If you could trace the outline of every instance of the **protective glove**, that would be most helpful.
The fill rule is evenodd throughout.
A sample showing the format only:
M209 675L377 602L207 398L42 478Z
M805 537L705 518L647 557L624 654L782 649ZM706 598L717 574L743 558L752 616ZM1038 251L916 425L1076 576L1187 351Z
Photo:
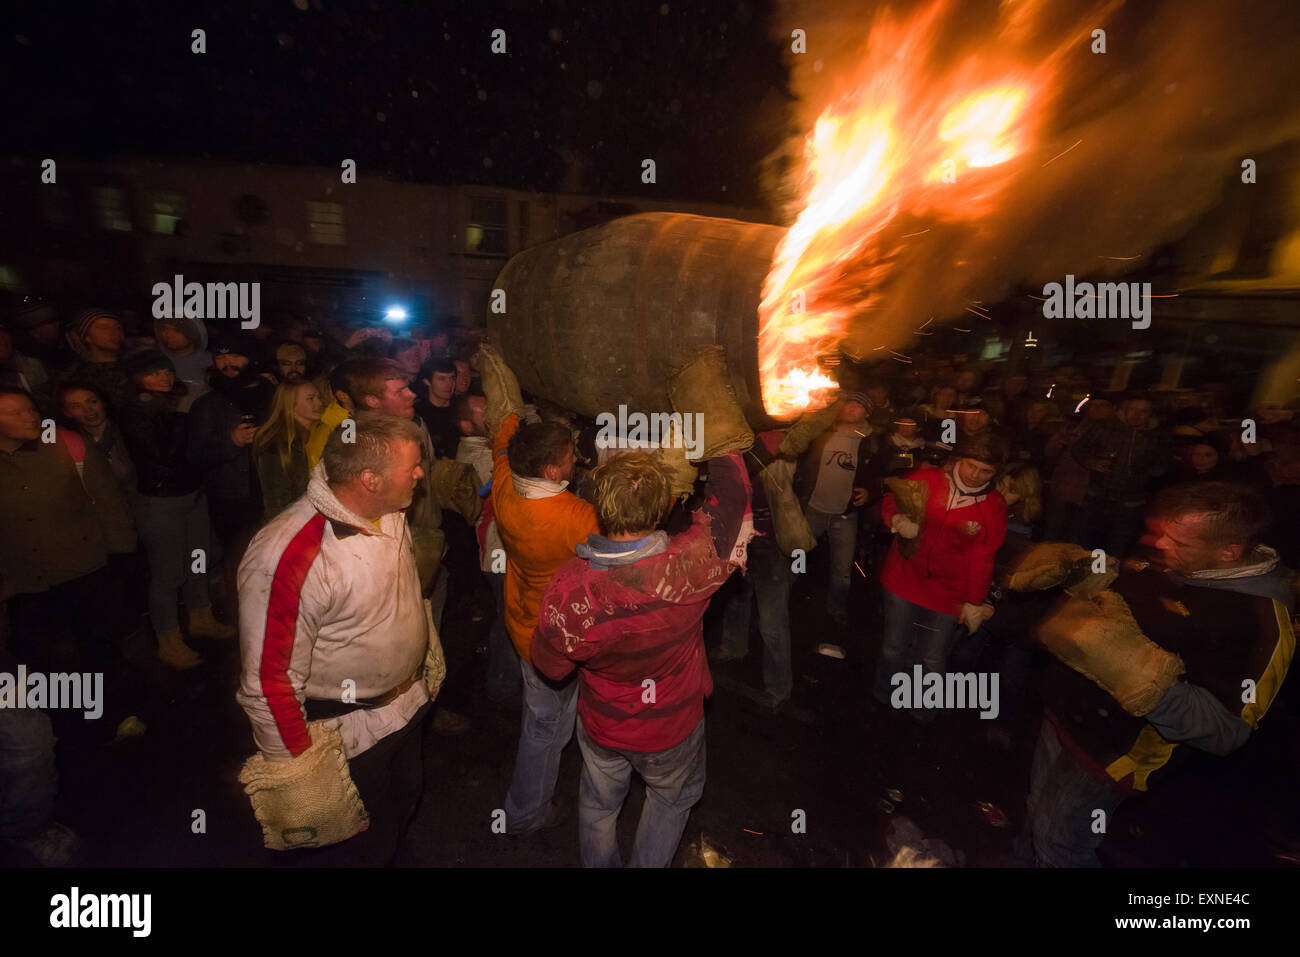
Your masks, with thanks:
M675 424L670 426L668 434L661 437L662 443L653 453L668 474L671 490L675 500L681 499L691 495L699 472L687 457L687 450Z
M1093 572L1094 557L1090 550L1070 543L1045 542L1035 544L1020 557L1007 579L1007 588L1018 591L1042 590L1063 585L1072 596L1079 598L1089 598L1107 589L1119 573L1119 564L1112 556L1106 556L1106 571Z
M426 599L423 602L425 611L428 639L428 643L424 663L425 670L424 679L430 702L436 699L446 675L446 664L438 632L433 620L431 604L430 600Z
M246 761L238 777L250 799L256 819L262 825L265 846L276 851L328 846L346 840L369 827L369 817L351 776L340 733L323 720L307 724L312 744L302 755L283 761L271 761L259 752Z
M523 415L524 405L517 379L495 347L488 343L483 343L480 347L479 354L482 367L481 381L487 404L485 420L490 436L494 436L506 418L513 414Z
M473 466L453 459L437 458L431 464L429 470L429 484L440 508L458 512L472 528L476 525L482 512L482 500L478 494L479 483Z
M1185 669L1181 659L1158 646L1143 634L1124 599L1113 591L1103 591L1089 598L1068 598L1038 626L1037 639L1062 662L1092 680L1115 698L1125 711L1136 716L1144 715L1155 707Z
M891 530L906 539L914 539L918 537L920 531L920 527L918 523L900 512L895 514L891 521Z
M992 617L994 613L993 605L985 604L977 605L970 603L963 603L958 620L966 627L968 633L973 634L978 631L983 622Z

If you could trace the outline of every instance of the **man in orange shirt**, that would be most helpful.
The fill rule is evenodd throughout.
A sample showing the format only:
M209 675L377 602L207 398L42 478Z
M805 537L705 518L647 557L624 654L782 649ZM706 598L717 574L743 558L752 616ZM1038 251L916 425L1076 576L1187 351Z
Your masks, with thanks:
M572 435L566 426L551 422L520 426L521 399L515 377L491 348L485 346L483 386L488 403L487 419L493 443L492 503L506 556L505 617L507 630L520 658L524 695L521 731L514 774L505 802L507 833L527 833L560 823L560 814L551 805L562 751L572 737L575 725L577 685L572 675L564 682L552 682L534 669L530 652L540 601L555 570L576 555L575 547L600 530L594 506L567 490L576 460Z

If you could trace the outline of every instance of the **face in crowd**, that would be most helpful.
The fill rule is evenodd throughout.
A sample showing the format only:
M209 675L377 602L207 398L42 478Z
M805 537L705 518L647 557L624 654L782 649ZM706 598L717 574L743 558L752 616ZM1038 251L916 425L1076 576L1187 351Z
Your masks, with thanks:
M384 384L384 392L379 396L365 396L363 400L367 408L409 420L413 418L416 397L404 379L388 379Z
M424 475L421 450L418 443L407 441L400 443L394 453L388 457L386 470L380 475L372 494L376 502L378 514L388 514L410 506L416 487Z
M164 323L158 327L157 336L160 343L167 349L173 352L182 352L190 347L190 341L178 327L172 324Z
M84 343L90 348L107 353L116 353L120 351L125 340L125 334L122 326L119 321L111 317L101 316L94 320L83 336Z
M302 382L306 377L306 351L299 346L277 349L277 365L281 380L285 382Z
M214 366L223 377L230 378L237 378L250 364L249 357L233 353L220 353L214 357Z
M1228 567L1241 558L1242 546L1217 544L1209 535L1209 516L1196 514L1187 514L1170 518L1147 518L1148 535L1146 539L1160 554L1163 564L1172 571L1184 574L1206 570Z
M981 488L989 482L997 472L997 468L973 458L962 458L957 460L954 469L964 485L969 488Z
M26 396L18 395L0 394L0 438L12 442L23 442L37 440L40 435L40 416L34 404Z
M161 368L139 376L139 383L144 390L150 393L169 393L174 389L176 378L174 373L171 369Z
M322 415L323 404L317 389L309 383L302 383L297 390L294 407L294 415L301 425L309 427L319 421Z
M106 421L106 413L104 405L96 393L88 389L73 389L64 394L62 402L62 411L68 418L83 428L95 429L104 425Z
M450 402L456 392L457 372L443 372L433 371L428 382L432 399L444 403Z

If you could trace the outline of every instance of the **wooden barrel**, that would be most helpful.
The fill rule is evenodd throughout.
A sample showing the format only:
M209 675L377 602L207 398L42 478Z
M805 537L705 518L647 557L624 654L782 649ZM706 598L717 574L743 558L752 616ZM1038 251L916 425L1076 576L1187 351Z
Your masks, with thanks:
M765 429L777 424L763 410L758 373L758 308L763 284L783 227L673 213L650 213L628 216L522 251L507 262L493 288L505 291L505 312L494 313L490 304L486 324L525 390L586 416L617 412L620 402L633 411L669 411L667 388L670 372L688 360L701 345L725 346L729 377L752 428Z

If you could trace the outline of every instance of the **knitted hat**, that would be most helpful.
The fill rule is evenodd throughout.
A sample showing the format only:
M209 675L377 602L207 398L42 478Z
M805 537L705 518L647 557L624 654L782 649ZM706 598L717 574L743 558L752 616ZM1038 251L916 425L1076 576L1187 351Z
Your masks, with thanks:
M960 437L955 450L955 457L972 459L999 469L1005 464L1008 453L1008 443L999 433L989 431L972 436Z
M84 355L86 351L84 337L94 322L101 318L109 318L121 324L120 318L113 312L101 309L91 308L82 311L69 322L66 331L68 342L71 348L80 355Z
M857 391L853 391L842 394L841 399L845 402L851 402L859 404L862 408L868 412L872 411L873 404L865 392Z
M122 361L123 369L132 380L151 373L162 370L167 370L175 373L175 368L171 360L163 352L156 350L146 350L132 355Z

